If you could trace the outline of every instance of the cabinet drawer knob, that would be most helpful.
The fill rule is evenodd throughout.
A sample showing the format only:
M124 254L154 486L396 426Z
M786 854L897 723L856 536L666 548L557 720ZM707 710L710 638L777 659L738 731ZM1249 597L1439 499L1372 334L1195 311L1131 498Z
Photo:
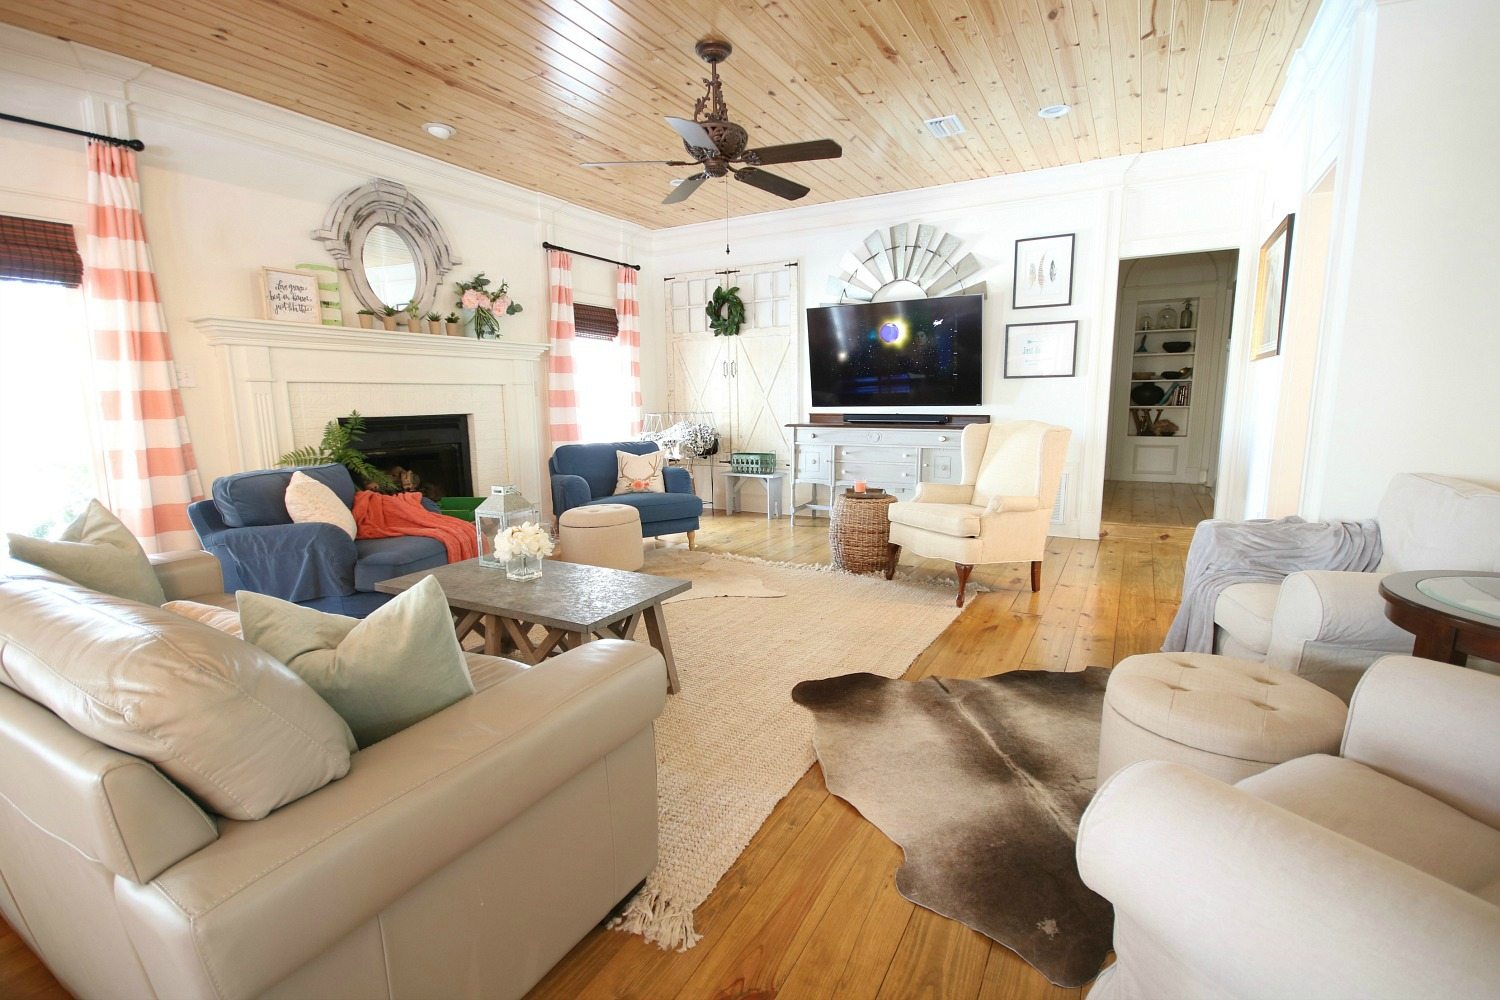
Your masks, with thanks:
M948 437L944 435L940 435L937 439L940 443L946 442L948 441Z
M912 473L908 472L903 472L902 475L904 477L911 477Z

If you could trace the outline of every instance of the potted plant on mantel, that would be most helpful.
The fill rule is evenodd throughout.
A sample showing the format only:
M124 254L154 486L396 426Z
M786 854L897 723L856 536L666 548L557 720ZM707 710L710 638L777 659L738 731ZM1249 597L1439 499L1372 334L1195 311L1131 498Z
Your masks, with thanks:
M360 327L366 329L373 329L375 325L375 314L373 310L367 309L362 309L357 311L357 322Z
M425 318L426 320L428 333L434 335L443 335L442 316L436 312L428 312Z
M388 331L396 331L399 312L395 307L387 305L382 307L380 316L384 329Z
M456 312L452 312L445 317L446 334L451 337L457 337L462 336L462 322L460 317Z
M417 302L414 300L407 304L404 310L408 332L415 333L421 333L421 328L422 312Z

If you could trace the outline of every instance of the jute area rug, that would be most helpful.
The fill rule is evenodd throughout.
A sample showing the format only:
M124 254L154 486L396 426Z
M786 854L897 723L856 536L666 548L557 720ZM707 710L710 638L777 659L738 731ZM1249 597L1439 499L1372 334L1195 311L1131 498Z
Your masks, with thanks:
M643 572L694 580L694 590L665 606L668 630L682 684L655 724L660 819L659 864L614 925L665 948L683 950L698 942L692 912L703 903L775 807L814 762L811 715L793 704L790 691L800 681L866 670L897 677L960 613L947 586L897 581L672 548L649 550Z
M1079 673L1017 671L975 680L932 678L909 682L863 673L798 684L792 696L816 717L815 743L827 785L904 849L905 859L896 876L897 889L909 900L964 923L1010 948L1059 987L1078 987L1095 977L1111 945L1113 914L1109 903L1082 884L1074 862L1078 821L1095 788L1100 713L1108 670L1092 667Z

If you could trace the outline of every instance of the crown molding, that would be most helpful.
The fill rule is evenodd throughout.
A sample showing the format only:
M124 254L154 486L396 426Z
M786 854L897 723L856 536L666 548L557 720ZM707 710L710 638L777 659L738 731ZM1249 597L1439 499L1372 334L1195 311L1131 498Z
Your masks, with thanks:
M361 354L474 358L488 360L535 361L548 351L546 343L442 337L429 334L295 323L269 320L210 316L196 318L192 321L212 347L245 346Z

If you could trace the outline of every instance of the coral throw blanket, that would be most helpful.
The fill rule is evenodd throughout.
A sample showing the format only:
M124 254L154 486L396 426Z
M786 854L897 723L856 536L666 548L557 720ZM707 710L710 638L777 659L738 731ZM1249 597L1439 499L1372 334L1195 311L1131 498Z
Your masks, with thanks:
M358 538L383 538L403 536L420 536L434 538L443 543L450 563L477 557L477 541L472 525L456 518L430 511L422 505L420 493L410 492L389 495L366 491L356 493L353 509Z

